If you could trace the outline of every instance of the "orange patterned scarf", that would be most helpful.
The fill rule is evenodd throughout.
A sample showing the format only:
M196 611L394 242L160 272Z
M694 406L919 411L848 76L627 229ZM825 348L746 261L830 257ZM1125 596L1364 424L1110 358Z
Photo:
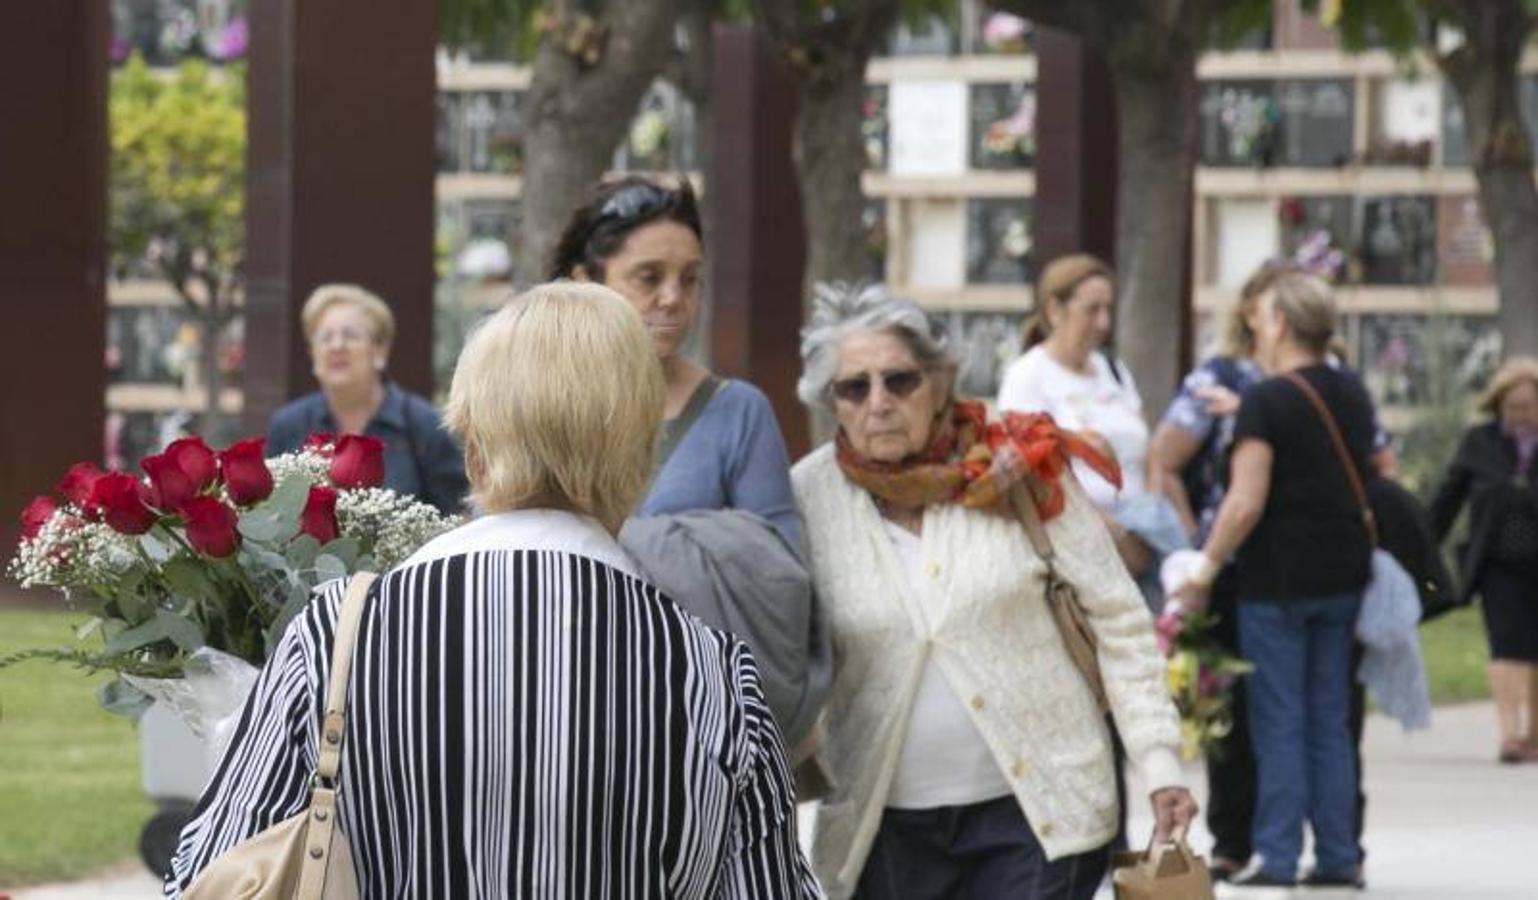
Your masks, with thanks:
M1070 457L1083 460L1091 469L1119 488L1121 484L1120 469L1073 432L1059 429L1047 413L1006 413L1000 421L988 422L984 404L959 400L952 405L949 415L941 418L926 449L898 464L865 459L854 450L841 430L836 437L836 457L841 470L854 483L889 504L911 508L940 503L958 503L967 508L984 509L1002 507L1011 488L1023 481L1029 485L1042 521L1050 521L1062 512L1067 499L1060 480L1068 469Z

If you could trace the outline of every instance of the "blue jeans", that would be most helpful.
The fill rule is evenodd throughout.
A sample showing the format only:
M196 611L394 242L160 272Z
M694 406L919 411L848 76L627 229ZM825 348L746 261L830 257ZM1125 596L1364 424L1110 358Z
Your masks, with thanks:
M1324 875L1352 874L1359 861L1355 830L1356 778L1354 750L1349 727L1352 640L1361 597L1353 593L1269 602L1264 598L1245 598L1239 609L1240 650L1255 669L1248 677L1249 719L1257 771L1257 798L1252 830L1253 850L1262 857L1262 872L1281 878L1295 878L1303 842L1302 827L1306 818L1314 834L1317 871Z

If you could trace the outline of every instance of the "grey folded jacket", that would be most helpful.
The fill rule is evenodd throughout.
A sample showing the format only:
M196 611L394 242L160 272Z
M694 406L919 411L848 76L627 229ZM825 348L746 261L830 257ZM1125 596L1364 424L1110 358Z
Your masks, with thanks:
M793 548L764 518L741 510L727 509L630 518L621 531L618 540L657 588L706 624L730 632L746 642L756 661L765 697L789 747L794 747L811 731L832 679L831 646L819 617L813 583L799 548Z

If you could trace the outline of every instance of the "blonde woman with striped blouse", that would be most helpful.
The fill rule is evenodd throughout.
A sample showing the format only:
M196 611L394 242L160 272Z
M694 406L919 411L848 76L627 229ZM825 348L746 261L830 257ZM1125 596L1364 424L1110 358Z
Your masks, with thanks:
M789 898L822 896L796 841L792 789L779 733L763 699L753 658L739 640L701 625L644 582L612 537L644 489L664 397L660 373L640 319L624 300L605 287L556 282L514 299L469 340L456 370L446 420L465 447L472 494L485 516L435 540L379 581L364 612L350 681L338 820L350 845L364 897L458 898L549 897ZM230 747L181 840L165 890L173 898L217 855L303 808L315 764L319 709L343 584L333 581L287 631L258 681Z

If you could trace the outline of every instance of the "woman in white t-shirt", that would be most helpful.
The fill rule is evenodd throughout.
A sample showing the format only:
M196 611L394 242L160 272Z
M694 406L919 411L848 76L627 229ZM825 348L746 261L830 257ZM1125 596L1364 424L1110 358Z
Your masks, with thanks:
M1123 559L1148 595L1156 591L1155 565L1158 558L1184 546L1186 540L1172 509L1146 490L1145 472L1150 433L1142 414L1142 403L1130 371L1103 351L1111 333L1114 309L1114 277L1109 267L1091 255L1077 254L1058 258L1046 267L1037 281L1037 309L1025 328L1026 353L1008 367L998 397L999 411L1048 412L1061 427L1079 432L1119 464L1122 477L1121 491L1081 463L1075 463L1075 474L1110 526Z

